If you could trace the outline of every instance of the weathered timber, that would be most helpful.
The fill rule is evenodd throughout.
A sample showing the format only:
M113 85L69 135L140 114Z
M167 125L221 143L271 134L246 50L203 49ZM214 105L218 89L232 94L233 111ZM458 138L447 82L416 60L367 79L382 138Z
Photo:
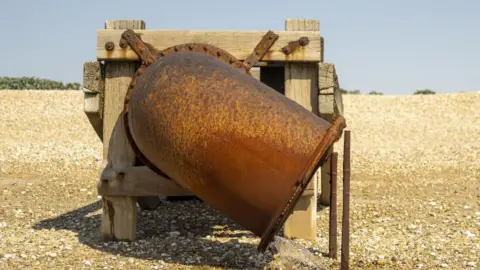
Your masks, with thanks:
M310 111L318 115L318 87L317 82L318 72L316 63L285 63L285 96L295 101ZM309 185L297 203L292 213L284 225L284 235L289 238L299 238L311 240L316 240L316 215L317 179L318 171L310 181ZM292 19L288 19L285 24L286 30L292 32L309 30L310 31L316 31L315 39L320 41L319 26L318 20ZM321 53L319 50L314 57L320 59ZM303 48L300 48L291 54L294 54Z
M145 166L133 166L119 169L109 168L105 168L101 175L100 180L97 185L98 193L104 196L156 196L158 199L158 196L189 196L193 195L189 190L172 180L159 175Z
M144 42L149 43L159 51L172 46L187 43L206 43L220 48L228 52L240 60L245 60L254 50L257 44L268 31L183 31L161 30L134 30ZM319 62L321 58L321 43L319 29L311 31L298 31L294 32L286 31L273 31L280 37L260 61L277 61L296 62L300 61L307 62ZM121 36L124 31L118 30L97 30L97 60L139 60L138 56L134 51L129 48L124 49L120 47L120 42ZM300 48L291 54L285 55L280 49L289 43L288 42L300 39L302 37L308 37L309 41L309 45ZM113 51L107 51L104 44L111 41L114 45Z
M104 147L104 157L107 161L107 168L119 169L123 169L134 165L136 158L125 134L125 129L122 115L124 100L127 89L133 75L138 67L138 63L118 62L105 62L104 125L103 124ZM101 235L104 240L134 240L136 236L136 198L131 196L105 196L102 198L103 206L103 211L101 225ZM141 21L107 21L106 26L113 29L128 28L132 28L144 25Z
M84 111L88 119L101 141L103 141L103 94L104 90L103 77L103 65L99 62L85 62L83 72L83 81L84 89L83 87L84 97Z
M338 81L338 77L335 70L335 65L328 63L318 63L318 84L319 94L318 96L319 112L320 117L332 123L338 116L343 116L343 104L342 97ZM319 202L323 205L330 205L330 184L328 180L330 176L331 161L329 159L321 168L321 176L320 195ZM330 155L333 151L333 147L328 152Z

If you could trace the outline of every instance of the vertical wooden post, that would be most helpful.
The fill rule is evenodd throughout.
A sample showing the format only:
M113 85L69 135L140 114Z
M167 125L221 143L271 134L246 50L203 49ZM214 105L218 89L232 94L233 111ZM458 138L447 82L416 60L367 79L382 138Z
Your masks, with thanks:
M104 153L104 158L107 162L106 166L112 168L119 169L134 165L136 160L135 155L129 144L124 131L124 127L122 119L122 114L125 95L132 77L140 63L130 62L105 62L104 119L103 131ZM103 211L101 225L101 237L105 240L134 240L136 236L136 198L127 196L116 196L114 197L102 197L102 203ZM145 25L143 21L139 20L118 20L114 21L108 21L104 24L106 29L145 29ZM119 46L118 43L114 46Z
M285 96L295 101L307 109L318 115L318 85L317 81L318 73L318 68L316 63L286 63L285 68ZM317 181L318 171L314 176L304 193L297 203L291 215L287 220L284 226L284 233L285 237L294 238L299 238L311 240L316 240L316 213ZM319 31L319 20L295 19L287 19L285 23L285 29L288 31Z
M318 95L319 113L320 117L332 123L338 116L343 115L343 103L337 76L334 65L329 63L318 63L318 87L319 91ZM321 168L321 183L319 192L321 192L319 200L320 204L327 206L330 204L330 175L331 161L329 158ZM329 155L333 152L333 145L326 154Z

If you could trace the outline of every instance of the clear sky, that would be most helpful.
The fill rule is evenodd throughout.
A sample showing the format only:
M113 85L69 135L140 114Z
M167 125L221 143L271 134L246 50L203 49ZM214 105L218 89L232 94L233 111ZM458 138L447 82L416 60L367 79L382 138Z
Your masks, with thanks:
M285 18L304 18L320 20L320 31L325 40L325 61L336 65L341 87L347 89L359 89L364 93L375 90L390 94L409 94L418 89L428 88L438 92L480 91L480 0L462 1L427 0L407 1L352 1L287 0L264 1L258 0L223 1L203 0L197 1L179 0L159 1L143 0L139 1L109 0L0 0L0 23L2 30L0 46L0 76L32 76L70 82L82 82L83 62L95 60L96 40L96 29L103 29L105 20L120 19L143 19L148 29L212 30L283 30Z

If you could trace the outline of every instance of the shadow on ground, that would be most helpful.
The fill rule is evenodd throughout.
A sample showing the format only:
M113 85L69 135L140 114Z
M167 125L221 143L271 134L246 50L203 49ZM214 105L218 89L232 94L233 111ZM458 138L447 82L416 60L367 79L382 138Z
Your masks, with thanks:
M230 239L221 242L218 238L254 238L255 236L220 214L202 202L194 200L195 201L164 201L155 211L137 211L137 240L131 243L123 242L102 242L99 237L100 215L97 211L101 209L101 200L54 218L41 221L32 227L37 230L49 229L62 230L68 230L76 233L80 242L95 249L115 255L155 261L161 260L167 263L176 263L184 265L210 266L242 269L249 268L261 268L272 259L268 252L262 256L257 253L257 244L242 243L235 239ZM265 260L258 260L261 256Z

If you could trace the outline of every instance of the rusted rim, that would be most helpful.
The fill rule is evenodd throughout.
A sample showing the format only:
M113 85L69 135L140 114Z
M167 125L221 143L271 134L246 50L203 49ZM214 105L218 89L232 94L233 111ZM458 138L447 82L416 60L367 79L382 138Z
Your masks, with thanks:
M340 138L342 131L346 126L344 117L338 117L326 132L324 136L317 147L299 178L297 187L294 191L291 198L281 213L279 213L278 218L268 226L268 230L264 233L258 246L258 251L264 252L270 243L286 221L303 192L310 182L313 175L316 171L325 161L326 155L325 155L329 147Z
M158 52L149 43L144 43L147 49L151 51L156 58L155 61L165 56L180 52L184 52L186 51L203 53L215 57L223 62L228 64L235 68L245 71L247 74L251 75L250 70L240 61L228 52L209 44L193 43L189 43L177 45L170 47ZM160 175L170 178L164 173L149 160L143 154L135 143L130 131L128 117L128 105L132 92L137 80L152 63L144 61L134 74L127 90L124 102L124 114L123 119L125 127L125 132L128 140L137 158L150 169Z
M244 65L242 61L239 60L229 53L219 48L212 45L199 43L186 43L184 44L176 45L163 50L158 53L159 57L167 56L173 53L188 51L194 52L198 52L206 54L215 57L223 62L227 63L233 67L243 70L248 74L251 74L248 68Z

